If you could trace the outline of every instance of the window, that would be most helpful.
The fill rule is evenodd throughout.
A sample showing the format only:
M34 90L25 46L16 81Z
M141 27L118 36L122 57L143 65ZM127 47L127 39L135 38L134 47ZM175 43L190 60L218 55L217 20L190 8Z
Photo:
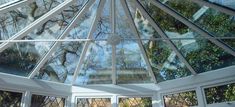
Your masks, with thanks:
M22 95L22 93L15 92L5 91L0 90L0 107L20 107L21 103Z
M164 100L164 103L165 107L182 107L197 106L198 104L198 103L196 95L196 91L187 91L189 92L184 92L172 94L166 95L163 96Z
M119 103L118 107L152 107L152 101L151 97L134 97L132 98L119 98Z
M207 88L204 89L205 93L207 105L208 104L218 103L230 101L235 101L235 83L231 83L233 84L228 84L220 86L213 87Z
M77 101L77 106L75 107L111 107L111 99L109 98L78 98Z
M32 95L31 103L31 107L65 107L65 98L58 97L48 96L36 95Z

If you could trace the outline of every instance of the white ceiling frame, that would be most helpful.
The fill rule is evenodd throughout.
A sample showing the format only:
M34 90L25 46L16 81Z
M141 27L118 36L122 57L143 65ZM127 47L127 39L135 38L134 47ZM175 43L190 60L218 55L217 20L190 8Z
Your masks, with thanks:
M180 21L186 25L190 28L197 32L198 33L202 36L208 37L209 39L207 40L209 40L218 46L223 49L230 54L234 56L235 56L235 51L230 47L224 43L220 40L218 40L210 37L214 37L215 36L210 33L206 31L192 22L190 21L186 18L181 15L175 11L161 3L160 1L154 0L150 0L151 3L165 12L172 16L176 19Z
M220 4L217 4L203 0L190 0L190 1L198 4L202 6L206 6L220 11L221 12L234 16L235 16L235 11L231 9L227 8L224 7L219 5Z
M3 14L7 12L18 8L30 3L34 1L35 0L24 0L20 1L18 0L14 0L14 1L6 3L7 4L0 5L0 14Z
M147 68L152 79L154 83L157 83L157 81L151 66L150 61L149 61L144 48L143 45L142 40L141 42L140 36L137 29L135 25L134 19L131 15L131 13L128 7L126 0L120 0L121 3L125 13L127 17L128 21L130 25L131 30L134 32L134 36L136 37L138 45L142 54L147 65Z
M93 21L89 32L88 35L87 39L92 39L92 36L93 34L96 30L98 23L99 20L101 16L102 12L103 8L104 10L104 5L106 1L107 0L101 0L96 11L96 15ZM89 46L91 42L90 41L86 41L86 42L81 53L78 64L76 68L73 76L72 85L75 85L76 78L78 77L79 71L80 71L85 58L85 56L88 50ZM92 1L96 1L94 0L89 0Z
M62 11L66 8L74 3L74 1L72 0L65 0L65 1L53 9L51 10L47 13L42 16L33 22L17 33L16 34L9 38L9 40L14 40L21 39L31 32L35 29L42 25L44 23L52 18L57 14ZM0 46L0 52L1 52L9 47L15 43L9 42L5 42L7 43L2 43Z
M168 39L168 37L160 27L155 22L151 16L150 16L139 2L140 1L135 1L136 6L139 10L141 12L142 16L146 18L152 26L158 33L162 38L166 39L166 42L170 47L176 54L179 58L186 66L191 72L194 76L195 75L197 74L196 72L192 67L181 53L174 44L173 42Z
M63 39L67 36L68 36L70 32L77 23L82 17L82 16L86 11L94 2L95 1L90 0L86 2L86 3L81 10L75 17L68 27L66 28L58 39L59 40ZM62 42L60 42L56 41L47 53L40 61L34 69L30 75L29 78L32 78L38 73L42 66L43 66L53 53L54 52L55 52L58 46L61 45Z
M111 0L110 9L111 7L111 14L110 18L111 22L111 29L112 35L110 36L118 36L114 34L116 34L116 2L115 4L116 0ZM116 62L116 44L114 45L112 45L112 83L116 85L117 83L117 77Z

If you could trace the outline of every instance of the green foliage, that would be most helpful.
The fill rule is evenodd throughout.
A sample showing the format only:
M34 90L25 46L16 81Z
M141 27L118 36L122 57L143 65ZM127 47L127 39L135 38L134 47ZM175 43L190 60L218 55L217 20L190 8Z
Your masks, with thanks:
M206 87L205 91L206 96L207 104L218 103L230 101L235 101L235 83L231 84L225 85L215 87L207 88Z
M188 91L190 92L175 93L177 94L165 95L164 98L164 102L166 107L175 107L173 106L181 107L190 106L194 106L198 105L197 97L196 96L196 92L194 91Z

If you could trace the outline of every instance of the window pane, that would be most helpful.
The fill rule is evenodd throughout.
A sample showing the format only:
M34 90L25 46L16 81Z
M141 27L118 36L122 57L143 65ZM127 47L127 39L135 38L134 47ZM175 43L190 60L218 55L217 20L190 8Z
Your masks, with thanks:
M65 98L56 97L48 96L36 95L32 95L31 102L31 107L64 107L65 105Z
M172 39L173 38L178 39L172 41L174 44L182 54L197 73L200 73L209 71L225 67L234 65L235 63L235 57L226 52L221 48L214 44L208 40L203 38L204 36L199 34L186 25L181 22L157 7L153 5L150 5L146 7L147 9L154 19L163 30L168 37ZM189 39L182 39L184 38L191 38ZM158 11L159 12L154 12L154 11ZM177 0L173 0L171 1L175 1Z
M34 68L38 63L50 49L54 42L24 42L20 43L16 43L0 53L0 72L1 72L18 75L23 76L28 76ZM60 36L65 29L70 23L77 11L73 11L71 12L67 10L73 10L73 6L72 6L68 8L67 8L62 12L56 15L52 18L44 23L36 29L31 32L24 37L23 39L31 40L35 40L56 39Z
M165 107L184 107L197 106L198 104L196 93L196 91L188 91L190 92L185 92L173 94L171 94L163 96L164 100L164 103Z
M123 41L118 45L117 46L116 55L117 65L116 63L117 73L117 82L121 84L130 83L148 83L152 82L149 73L149 69L148 71L146 63L142 55L139 45L135 42L137 41Z
M112 50L111 45L108 45L106 41L96 41L92 43L89 45L84 62L81 67L81 71L79 71L78 77L76 81L75 82L76 85L95 84L111 84L112 82L111 76L112 72Z
M3 107L20 107L21 103L22 93L13 92L5 91L0 90L0 106Z
M25 28L25 27L33 22L58 5L64 1L62 0L35 0L35 2L23 5L23 6L16 9L0 15L0 40L4 40L8 39L18 32Z
M215 9L204 6L201 6L189 0L168 0L165 4L167 5L181 14L186 17L199 26L204 29L208 31L215 36L218 37L235 37L235 23L234 16L232 16L222 12ZM235 48L235 39L224 39L222 38L221 41L225 42L225 43L233 48ZM213 1L219 3L230 3L235 4L235 1L227 0L210 0L208 1Z
M75 107L111 107L112 106L111 103L111 99L109 98L78 98L77 101L77 106Z
M209 2L218 4L232 9L235 9L235 1L233 0L206 0L204 1L209 1Z
M231 83L233 84L230 84L219 86L207 88L203 91L205 91L205 95L207 103L208 104L218 103L231 101L235 101L235 83Z
M152 107L152 98L150 97L134 97L132 98L119 98L119 102L118 107Z

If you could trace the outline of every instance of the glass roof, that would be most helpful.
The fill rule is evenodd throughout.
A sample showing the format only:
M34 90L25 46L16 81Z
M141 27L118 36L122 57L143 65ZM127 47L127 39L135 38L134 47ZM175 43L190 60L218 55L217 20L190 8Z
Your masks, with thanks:
M75 85L100 84L122 84L145 83L158 83L163 81L176 79L235 65L235 0L204 0L200 1L190 0L110 0L75 0L76 2L68 0L36 0L32 2L19 0L0 0L0 72L35 79ZM18 5L13 7L16 3L21 5Z

